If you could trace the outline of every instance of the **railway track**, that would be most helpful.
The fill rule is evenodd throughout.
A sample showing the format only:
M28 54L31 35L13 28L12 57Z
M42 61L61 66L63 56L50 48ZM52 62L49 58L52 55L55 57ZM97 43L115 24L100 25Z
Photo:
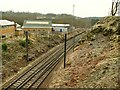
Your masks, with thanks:
M41 59L36 62L38 63L33 64L30 68L25 71L10 83L8 84L6 85L8 86L3 87L2 90L8 90L15 89L13 90L29 89L34 89L32 88L36 89L40 88L41 84L43 83L46 78L56 66L61 60L63 58L64 54L64 44L62 44L56 48L47 55L46 54L43 58L39 58ZM67 52L73 47L73 38L72 38L68 40L67 43ZM81 37L81 35L77 35L75 38L75 42L74 44L76 44L79 40Z

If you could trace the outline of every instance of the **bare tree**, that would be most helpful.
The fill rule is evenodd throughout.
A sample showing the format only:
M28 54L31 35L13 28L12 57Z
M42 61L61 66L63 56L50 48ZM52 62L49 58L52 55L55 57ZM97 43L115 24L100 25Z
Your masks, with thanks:
M113 0L112 3L112 7L111 12L112 16L115 16L116 12L117 14L118 7L120 3L119 4L119 0L115 1L117 0Z

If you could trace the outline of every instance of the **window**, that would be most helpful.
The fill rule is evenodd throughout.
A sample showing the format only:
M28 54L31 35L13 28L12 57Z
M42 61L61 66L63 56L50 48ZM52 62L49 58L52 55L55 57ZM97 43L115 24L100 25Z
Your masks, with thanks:
M2 35L2 38L6 38L6 36L4 35Z

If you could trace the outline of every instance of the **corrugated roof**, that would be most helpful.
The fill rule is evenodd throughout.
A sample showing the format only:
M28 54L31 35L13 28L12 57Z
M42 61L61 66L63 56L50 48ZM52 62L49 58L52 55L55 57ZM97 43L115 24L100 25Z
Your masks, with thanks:
M0 20L0 26L13 25L14 25L14 22L6 20Z
M22 28L51 28L52 26L50 21L46 21L36 20L25 20L23 24Z
M52 24L52 26L56 26L61 27L70 26L70 24Z

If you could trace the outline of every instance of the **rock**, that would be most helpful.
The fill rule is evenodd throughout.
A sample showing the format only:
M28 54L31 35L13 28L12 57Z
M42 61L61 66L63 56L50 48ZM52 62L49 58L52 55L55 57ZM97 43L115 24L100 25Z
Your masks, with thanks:
M11 69L10 71L13 72L15 70Z

